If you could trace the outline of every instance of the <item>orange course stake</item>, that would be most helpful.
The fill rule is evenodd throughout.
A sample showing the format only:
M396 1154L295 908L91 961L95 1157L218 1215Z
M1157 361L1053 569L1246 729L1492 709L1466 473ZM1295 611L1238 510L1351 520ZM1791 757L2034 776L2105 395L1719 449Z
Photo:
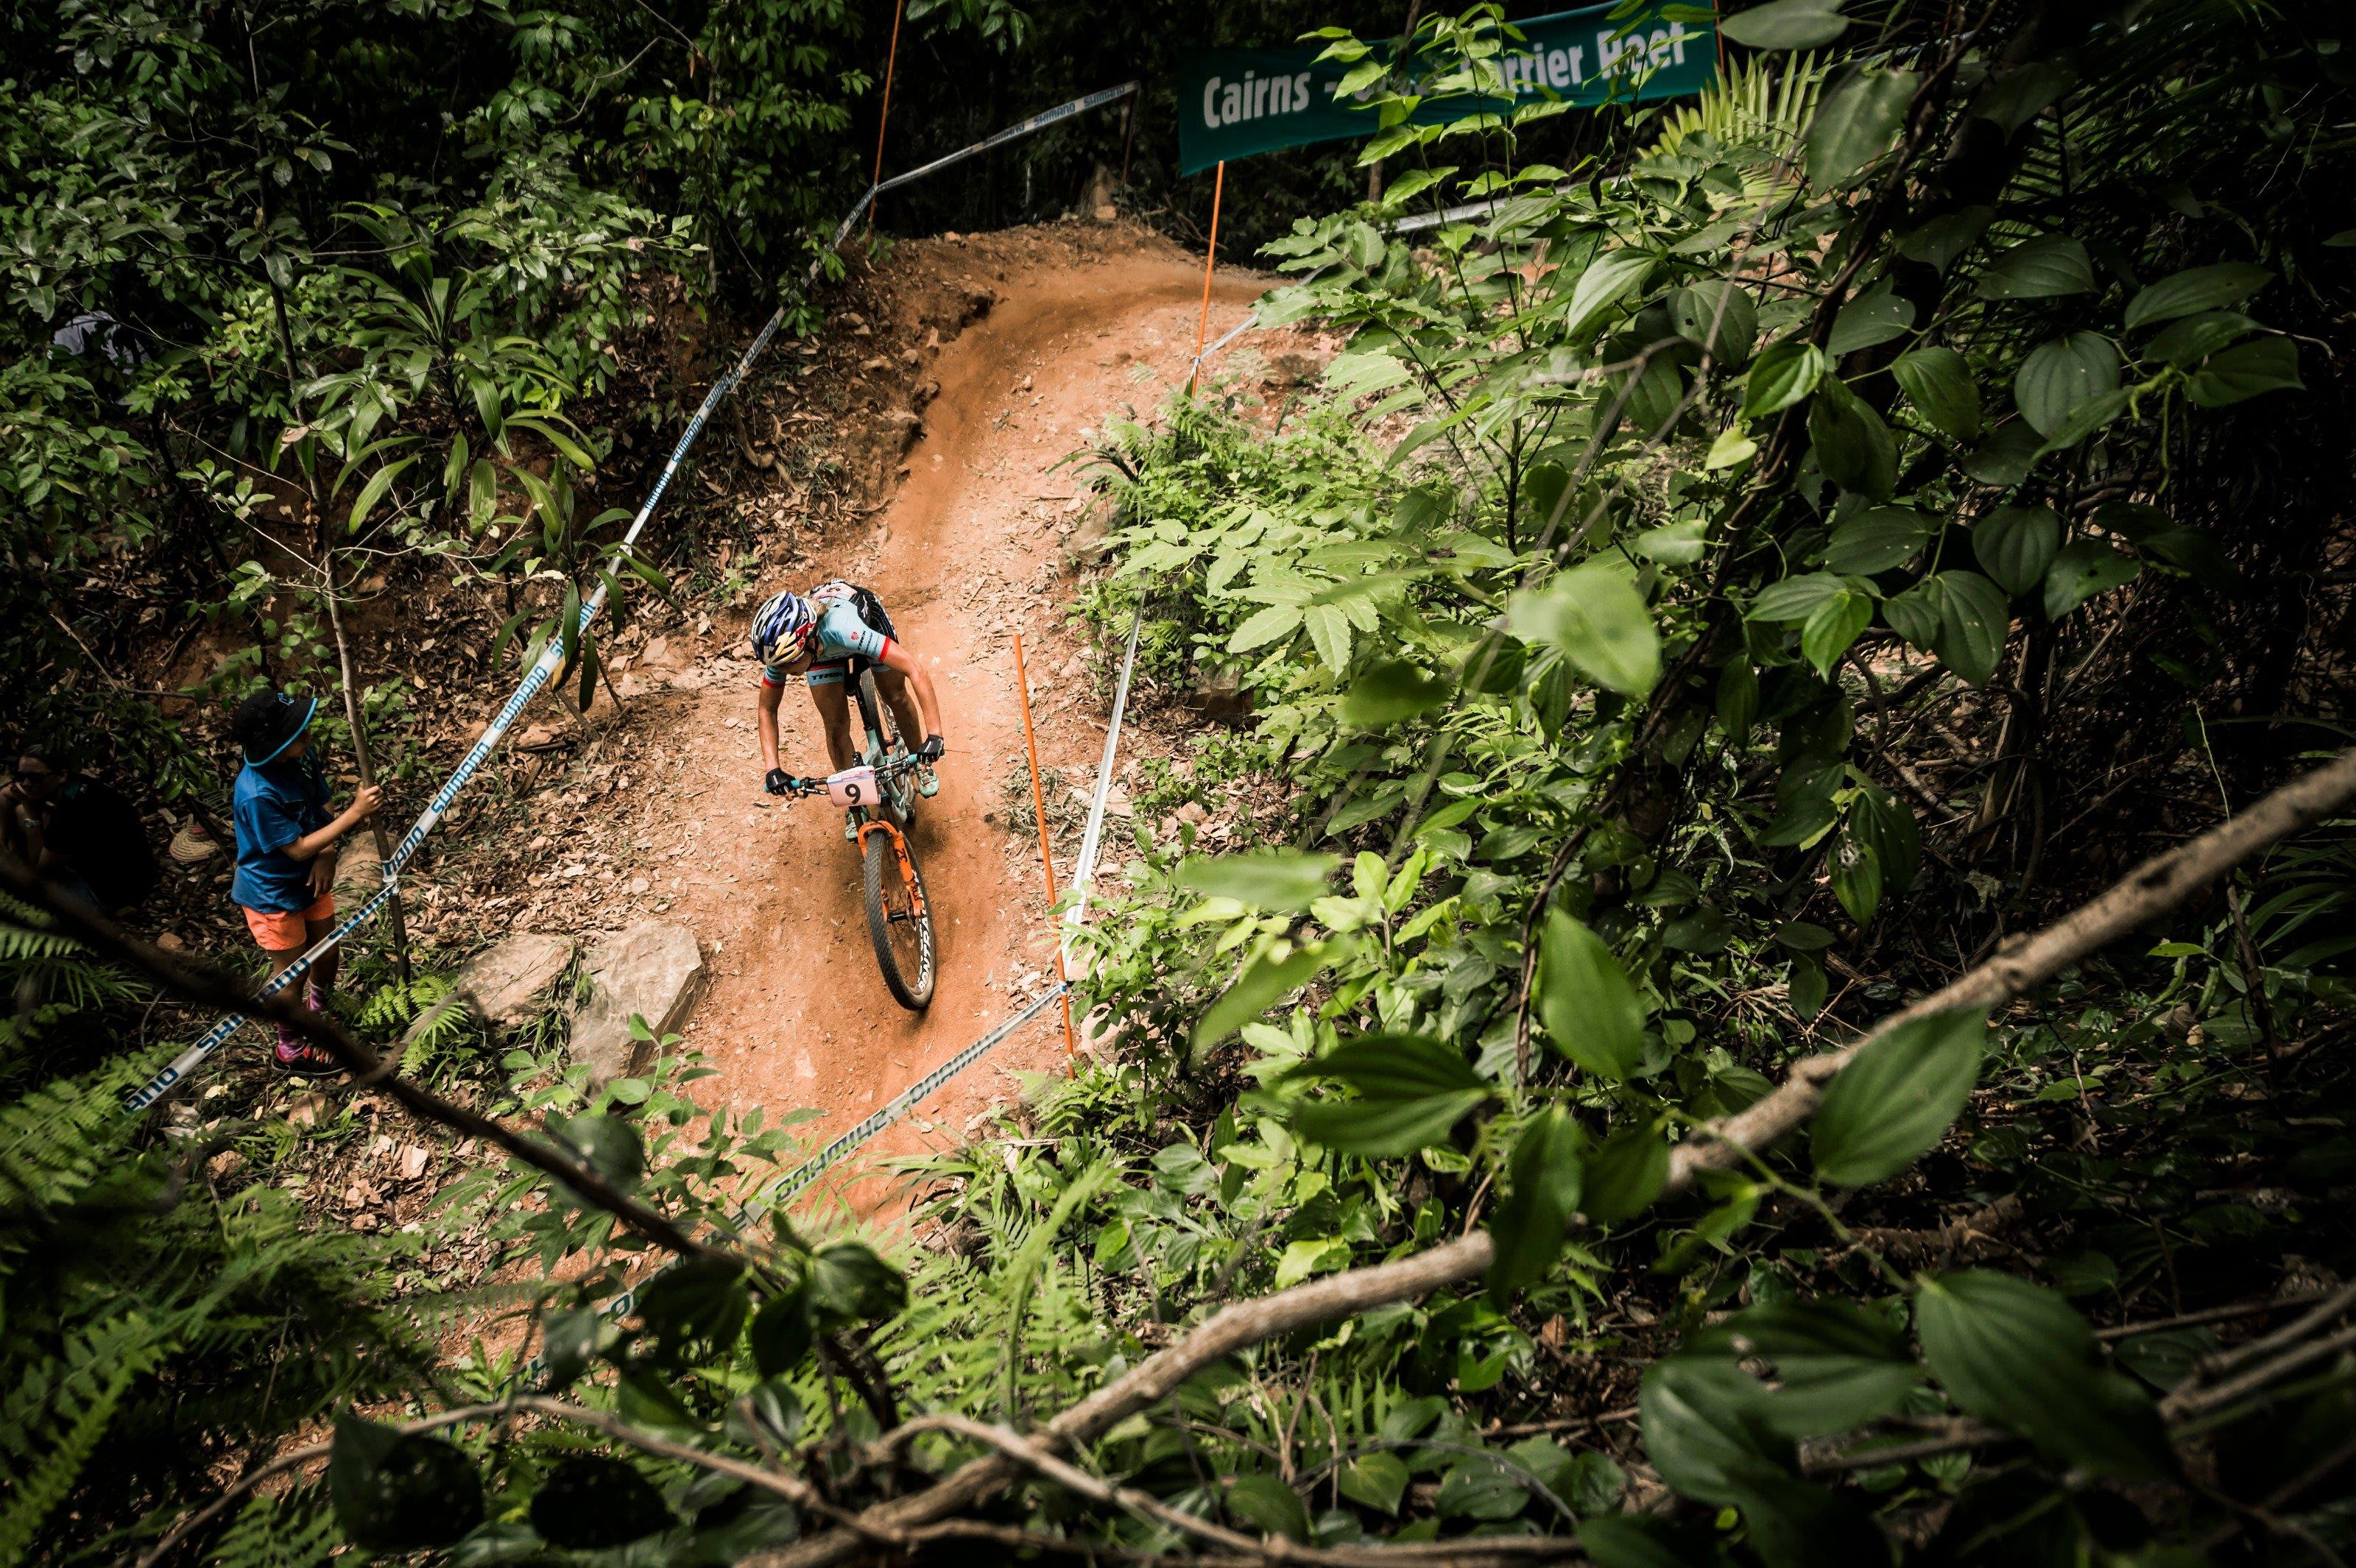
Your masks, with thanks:
M1194 368L1189 372L1188 391L1192 392L1199 369L1199 363L1207 337L1207 323L1217 240L1220 209L1224 181L1224 160L1215 165L1214 201L1211 221Z
M1031 780L1049 907L1052 912L1057 894L1053 867L1049 831L1044 814L1044 800L1021 635L1017 631L1012 636L1024 721ZM1058 974L1066 987L1061 998L1067 1052L1067 1070L1076 1074L1076 1046L1063 946L1059 940L1056 955Z
M887 69L882 91L877 146L872 184L881 184L892 82L896 63L896 46L905 0L897 0L887 59ZM871 206L869 215L871 232L875 224L875 207L880 205L880 198Z

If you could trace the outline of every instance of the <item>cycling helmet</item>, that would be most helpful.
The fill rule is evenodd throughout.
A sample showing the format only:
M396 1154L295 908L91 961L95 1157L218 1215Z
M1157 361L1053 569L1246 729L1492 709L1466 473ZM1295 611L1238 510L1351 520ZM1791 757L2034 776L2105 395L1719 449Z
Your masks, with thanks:
M818 611L809 601L789 591L782 591L765 601L756 612L752 623L751 640L755 654L763 663L772 665L787 662L801 656L817 631Z

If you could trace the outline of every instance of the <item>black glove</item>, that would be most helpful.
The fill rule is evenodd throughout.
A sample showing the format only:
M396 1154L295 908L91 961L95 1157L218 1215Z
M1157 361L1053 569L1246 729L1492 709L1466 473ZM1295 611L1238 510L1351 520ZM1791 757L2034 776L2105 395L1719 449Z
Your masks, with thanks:
M782 768L772 768L767 773L765 780L765 790L771 795L785 795L798 787L800 781L787 773Z
M926 763L937 763L945 754L946 747L944 738L937 733L927 735L917 753L918 758Z

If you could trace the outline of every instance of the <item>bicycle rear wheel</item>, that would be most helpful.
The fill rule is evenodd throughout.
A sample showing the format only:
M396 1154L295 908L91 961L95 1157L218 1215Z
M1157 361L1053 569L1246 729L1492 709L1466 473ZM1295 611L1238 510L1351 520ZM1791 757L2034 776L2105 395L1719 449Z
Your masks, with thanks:
M928 1005L935 985L935 943L924 886L911 849L887 831L872 831L866 837L863 858L865 907L872 940L884 981L895 1000L907 1009L921 1011Z

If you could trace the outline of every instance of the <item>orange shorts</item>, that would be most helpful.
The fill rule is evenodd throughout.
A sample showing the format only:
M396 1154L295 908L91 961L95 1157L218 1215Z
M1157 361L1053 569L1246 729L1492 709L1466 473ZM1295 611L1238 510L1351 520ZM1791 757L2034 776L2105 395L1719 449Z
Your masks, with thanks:
M324 895L307 908L294 912L263 912L241 905L250 931L260 946L273 952L298 951L309 945L307 923L331 920L337 912L333 893Z

